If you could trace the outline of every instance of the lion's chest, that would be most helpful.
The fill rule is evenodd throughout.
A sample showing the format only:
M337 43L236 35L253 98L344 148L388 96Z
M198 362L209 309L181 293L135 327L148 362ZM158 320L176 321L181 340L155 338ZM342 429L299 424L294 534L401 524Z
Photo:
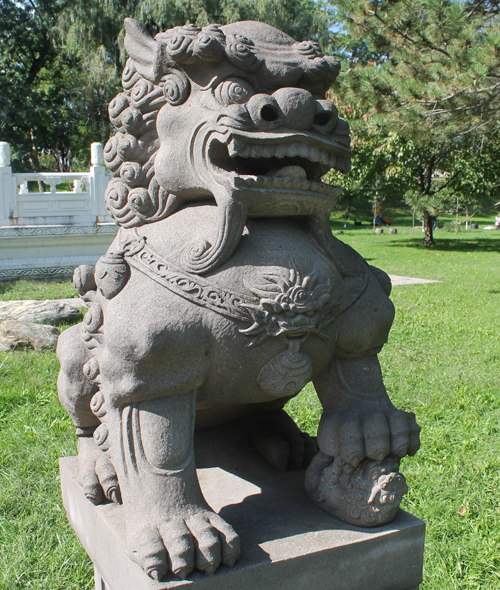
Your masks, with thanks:
M128 255L127 260L132 267L169 291L203 309L233 321L239 326L238 331L254 346L268 338L296 338L311 334L326 337L324 330L338 301L338 288L343 280L332 262L327 259L310 237L300 230L298 224L291 220L260 219L249 221L248 227L230 260L210 274L202 276L185 271L178 257L190 240L196 241L197 233L205 233L205 227L191 234L153 231L148 235L140 248ZM208 217L212 208L206 206ZM193 215L199 210L193 209Z
M228 262L206 277L185 272L175 255L184 247L168 232L160 242L158 232L152 232L128 251L126 259L132 270L128 284L110 303L106 314L108 344L114 348L114 356L130 359L129 368L135 373L160 373L183 376L201 370L204 381L199 399L219 400L223 403L257 403L294 395L327 363L333 352L333 320L339 313L345 292L343 278L310 238L298 229L296 222L285 220L256 220L251 222L236 251Z

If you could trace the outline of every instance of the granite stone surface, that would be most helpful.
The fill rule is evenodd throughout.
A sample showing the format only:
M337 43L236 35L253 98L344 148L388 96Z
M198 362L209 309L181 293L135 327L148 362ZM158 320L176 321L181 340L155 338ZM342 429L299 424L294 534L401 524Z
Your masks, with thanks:
M159 582L152 581L127 555L125 548L126 539L123 507L110 502L95 506L85 497L77 479L76 457L60 459L61 481L65 506L69 519L96 567L96 588L108 590L162 590L190 587L206 590L378 590L415 590L421 582L425 523L401 510L393 523L371 529L363 529L349 525L327 514L308 500L303 487L304 471L280 473L270 467L254 450L244 432L234 438L234 431L229 433L236 442L230 449L225 443L229 431L221 429L214 433L213 429L196 433L196 450L199 481L206 500L215 511L240 531L242 539L242 556L233 569L222 565L213 576L196 571L185 582L170 574Z
M129 556L155 582L172 573L182 580L234 567L242 554L260 553L268 540L278 543L265 550L285 570L307 558L312 566L292 575L308 583L311 573L322 569L313 559L327 551L320 529L302 531L313 508L320 523L334 515L350 525L376 528L392 521L408 488L399 461L418 452L420 430L414 414L395 408L385 387L377 355L387 341L395 313L389 277L332 234L329 217L342 188L321 181L330 168L346 174L351 166L349 125L326 94L340 71L339 60L323 53L315 41L298 41L262 22L250 21L201 27L191 24L162 31L153 38L140 22L126 18L124 44L129 57L122 75L122 90L109 104L110 120L116 131L105 145L103 158L113 175L105 194L106 207L120 228L108 250L93 266L84 264L75 269L74 285L88 308L82 323L63 331L56 347L61 366L58 395L77 428L79 477L86 497L95 504L121 501ZM195 464L194 431L214 427L212 439L236 418L267 464L250 482L263 489L257 509L255 496L214 511L215 498ZM323 409L316 440L302 432L282 408L312 380ZM300 480L300 497L311 502L301 516L298 501L284 502L288 487ZM353 570L353 576L374 561L368 551L358 567L339 563L340 571ZM399 570L384 570L386 586L401 587ZM226 438L217 459L237 445L237 432ZM238 479L224 482L224 493L240 495ZM290 521L299 527L283 537L276 531ZM278 492L257 482L267 473ZM255 530L246 530L258 514L264 514ZM229 470L218 460L211 467ZM304 478L292 474L307 468ZM319 538L319 552L310 551ZM298 546L287 543L298 535Z

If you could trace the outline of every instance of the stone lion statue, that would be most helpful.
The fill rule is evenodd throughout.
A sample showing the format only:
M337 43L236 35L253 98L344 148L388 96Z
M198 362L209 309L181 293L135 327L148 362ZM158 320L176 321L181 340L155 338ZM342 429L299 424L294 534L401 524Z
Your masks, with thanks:
M369 527L393 520L407 487L398 460L417 451L420 433L413 414L395 409L385 389L377 355L386 341L394 316L389 276L367 264L353 249L332 236L328 218L341 188L324 184L320 178L332 168L345 173L350 169L349 127L325 94L341 69L337 59L323 55L316 42L299 42L261 22L175 27L152 38L137 21L126 19L125 47L130 57L123 72L123 91L110 102L109 114L117 133L105 145L105 162L114 175L107 188L105 203L119 227L116 239L94 268L82 265L74 273L75 286L90 307L82 323L63 332L57 348L61 366L58 387L61 400L77 427L80 480L87 498L96 504L106 499L123 503L130 556L156 581L171 572L183 579L195 568L212 574L221 563L233 567L241 552L237 532L206 504L197 479L193 446L193 429L211 427L235 420L247 421L258 449L276 469L306 469L305 484L309 497L325 510L350 523ZM312 379L323 408L316 441L301 432L281 408Z

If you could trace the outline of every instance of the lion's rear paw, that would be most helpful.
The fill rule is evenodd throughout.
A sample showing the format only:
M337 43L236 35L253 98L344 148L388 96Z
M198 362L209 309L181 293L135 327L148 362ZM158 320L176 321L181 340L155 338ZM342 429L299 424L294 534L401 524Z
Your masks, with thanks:
M93 437L79 437L78 442L78 466L79 478L82 485L85 496L94 504L100 504L106 499L110 500L117 503L121 503L121 498L119 486L115 471L110 461L104 453L97 446Z
M318 450L316 443L307 433L301 432L297 425L283 410L258 415L252 426L252 438L256 447L268 462L280 471L291 470L297 470L307 467Z

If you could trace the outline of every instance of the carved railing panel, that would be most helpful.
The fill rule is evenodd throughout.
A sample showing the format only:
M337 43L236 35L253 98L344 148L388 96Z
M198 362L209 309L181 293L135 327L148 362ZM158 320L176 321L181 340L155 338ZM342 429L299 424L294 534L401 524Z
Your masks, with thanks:
M0 226L35 225L58 224L58 223L85 224L112 221L105 207L104 194L108 182L112 175L107 173L103 164L102 143L93 143L91 149L91 166L89 172L65 173L42 172L13 173L10 164L10 148L8 143L0 141Z

